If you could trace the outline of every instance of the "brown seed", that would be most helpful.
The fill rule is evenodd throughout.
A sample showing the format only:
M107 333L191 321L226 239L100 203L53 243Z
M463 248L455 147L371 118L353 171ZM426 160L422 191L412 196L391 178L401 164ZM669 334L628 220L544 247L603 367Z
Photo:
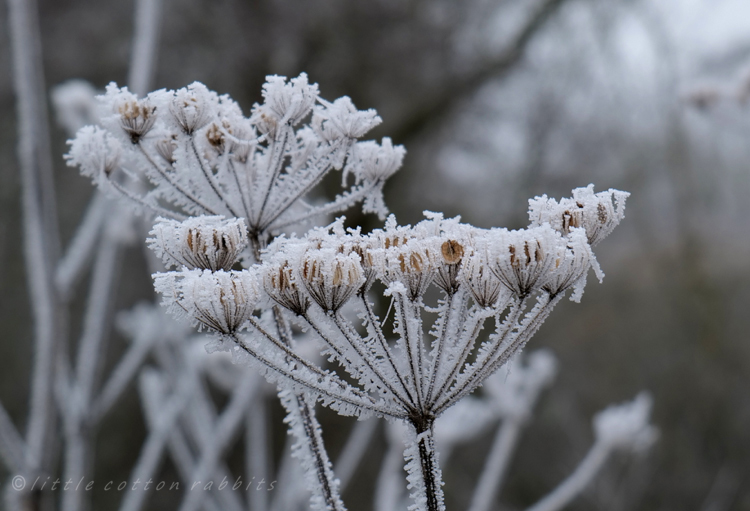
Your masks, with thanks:
M452 265L458 263L464 255L464 249L457 241L453 240L448 240L443 243L441 247L441 251L445 262Z

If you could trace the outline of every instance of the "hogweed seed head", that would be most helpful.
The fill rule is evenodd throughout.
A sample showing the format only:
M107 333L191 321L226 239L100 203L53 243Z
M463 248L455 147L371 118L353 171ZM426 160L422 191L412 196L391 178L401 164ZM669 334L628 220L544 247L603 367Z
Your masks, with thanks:
M122 145L112 134L105 130L96 126L85 126L78 131L76 138L67 142L70 147L69 151L65 156L68 166L78 166L82 174L91 178L96 184L103 184L118 167L122 156Z
M207 125L214 114L214 109L216 100L215 96L201 82L194 82L186 87L175 91L170 104L169 109L172 119L185 134L190 135Z
M365 282L365 276L358 253L352 252L345 254L329 248L308 251L303 258L300 270L303 283L314 300L326 312L336 311L360 289Z
M532 227L548 223L555 229L566 235L574 228L580 227L585 229L590 246L594 246L611 233L624 217L625 202L630 193L612 189L605 192L594 193L594 186L591 184L584 188L577 188L573 190L573 198L562 198L559 203L555 200L544 195L529 200L529 216Z
M122 128L129 136L133 144L137 144L153 127L156 121L156 106L151 105L148 99L136 99L134 95L132 98L123 99L116 104L116 110L120 117L120 123Z
M147 240L150 248L160 257L166 266L184 266L190 269L204 269L212 271L229 270L237 261L248 243L247 229L243 219L232 219L226 220L220 216L202 216L191 218L182 222L160 218L150 233L152 237Z
M565 249L564 241L560 235L548 226L541 226L517 231L497 230L491 231L493 239L489 245L490 261L490 269L495 275L511 292L520 297L525 297L546 285L552 271L555 267Z
M248 270L238 271L189 270L185 269L180 272L158 273L154 275L155 288L163 297L163 303L169 311L179 316L187 317L201 328L205 328L221 334L233 334L242 328L243 324L249 319L256 307L259 296L259 289L256 273Z
M286 77L274 75L266 77L266 82L263 87L263 96L266 101L261 113L266 115L266 122L275 121L282 124L287 123L291 125L295 125L310 112L318 97L318 84L309 84L307 74L303 73L296 78L291 79L288 83Z

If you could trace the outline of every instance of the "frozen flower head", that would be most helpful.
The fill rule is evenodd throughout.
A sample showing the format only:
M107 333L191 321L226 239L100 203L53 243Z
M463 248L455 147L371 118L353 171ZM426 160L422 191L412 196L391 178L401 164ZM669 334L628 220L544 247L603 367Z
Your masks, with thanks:
M195 82L186 87L175 91L169 109L173 119L182 132L188 135L192 134L209 123L214 114L216 98L202 83Z
M617 405L613 405L598 413L593 419L595 432L597 440L613 448L622 449L629 449L637 452L647 450L658 439L658 430L649 423L653 400L649 393L641 392L633 401Z
M314 108L312 126L323 139L330 141L334 141L341 138L353 140L361 137L383 121L373 109L358 111L349 97L344 96L331 103L319 98L320 105Z
M548 226L543 226L513 231L501 230L491 231L492 239L488 250L490 257L490 269L495 275L511 292L520 297L525 297L546 285L553 270L564 253L565 243L560 234L555 231Z
M243 218L226 220L220 216L202 216L188 219L182 222L160 218L150 233L152 237L147 240L150 247L167 267L184 266L190 269L204 269L212 271L229 270L237 261L248 243L246 227Z
M267 121L283 124L295 125L309 114L318 97L318 84L309 84L307 74L303 73L298 77L287 82L286 77L274 75L266 77L266 82L263 87L263 96L266 103L257 109L259 114L273 117Z
M574 228L579 227L585 229L590 245L594 246L611 233L624 217L625 202L630 193L612 189L605 192L594 193L594 184L590 185L584 188L577 188L573 190L573 198L564 198L558 203L555 199L549 198L545 195L529 200L529 216L532 227L548 223L555 229L566 235Z
M70 149L65 158L69 166L78 166L82 174L91 178L95 183L102 185L119 166L122 154L122 147L119 141L110 133L105 130L95 126L85 126L79 130L75 139L68 141Z
M152 105L147 98L142 99L138 99L134 94L128 93L126 89L122 89L114 104L116 112L119 116L121 127L129 137L133 144L137 144L153 127L156 121L156 106Z
M163 305L167 306L169 311L179 316L187 317L198 326L220 334L230 335L236 333L251 316L258 301L259 291L256 274L250 271L232 271L186 270L179 272L158 273L154 275L155 290L163 296Z
M364 271L361 265L359 255L353 251L347 254L340 252L334 248L327 247L319 249L310 250L303 256L300 271L303 283L314 300L325 312L335 312L361 288L365 281Z
M298 315L303 315L309 307L309 300L303 284L299 282L295 268L296 257L291 261L282 255L278 255L270 262L262 264L261 271L264 290L272 300L283 307Z
M572 288L574 291L571 296L571 300L579 302L586 283L586 275L590 267L594 267L599 277L603 277L587 239L585 231L581 228L572 228L566 240L566 246L556 259L552 271L543 287L552 297Z
M126 200L138 208L165 218L221 215L227 218L244 218L253 242L253 256L257 257L274 235L287 227L346 210L361 203L365 212L374 212L383 217L388 213L381 196L384 181L400 164L404 151L385 141L382 148L374 143L367 165L348 163L355 158L351 149L358 137L380 121L374 111L358 112L348 99L322 104L310 124L295 127L308 117L318 98L317 86L308 83L306 74L292 80L271 75L264 87L265 103L254 106L251 117L245 117L237 104L226 95L219 95L197 82L178 90L157 90L140 100L126 89L111 84L99 99L103 105L100 126L81 133L68 159L73 164L81 164L82 172L97 177L97 183L107 193ZM357 167L357 179L342 179L342 191L327 202L309 200L331 171ZM91 134L99 131L105 140L104 150L96 153L95 161L79 149L92 143ZM121 146L107 142L111 136L120 141ZM115 165L126 160L127 165Z

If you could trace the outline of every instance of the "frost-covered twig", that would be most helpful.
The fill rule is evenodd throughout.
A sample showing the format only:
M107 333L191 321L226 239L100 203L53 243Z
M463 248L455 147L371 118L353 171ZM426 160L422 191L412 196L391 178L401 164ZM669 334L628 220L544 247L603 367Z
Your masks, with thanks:
M55 274L55 280L57 291L61 297L66 298L70 297L73 287L86 269L86 265L92 254L102 228L102 224L109 202L98 191L89 203L87 210L64 254L57 266Z
M539 350L525 357L521 366L521 360L516 364L509 364L489 378L484 385L490 402L502 418L502 422L496 433L490 452L487 457L473 496L469 511L486 511L491 508L492 502L502 487L504 477L523 428L531 417L533 408L543 388L552 382L556 369L556 359L545 350Z
M255 374L246 373L233 392L228 405L214 423L212 436L201 447L201 456L191 478L195 481L204 481L210 478L215 472L217 464L228 447L229 442L235 435L246 416L249 405L258 397L258 390L260 382ZM205 492L199 492L184 499L179 511L195 511L200 508Z
M373 437L377 429L377 421L370 419L363 421L357 421L351 431L343 448L335 464L335 472L339 478L339 488L342 493L351 480L356 470L360 464L368 447L371 443Z
M159 414L155 419L154 427L150 432L142 447L138 460L131 473L131 482L140 481L144 483L152 478L155 473L162 458L164 449L178 417L187 403L192 389L190 383L186 381L177 387L176 392L161 405ZM144 505L147 489L134 487L126 496L120 506L120 511L139 511ZM156 374L147 372L142 375L141 384L141 395L161 393L154 388L161 385ZM146 400L144 396L144 404Z
M17 118L19 138L18 155L21 173L25 256L34 324L34 363L32 377L30 407L26 436L25 469L33 471L46 467L46 449L52 422L51 388L57 336L60 322L59 305L54 288L54 266L59 250L59 238L57 224L45 95L41 53L41 44L36 3L31 0L8 0L9 16L8 22L12 52L14 85L17 101Z
M628 450L637 452L647 450L657 440L658 430L649 424L649 419L652 401L648 394L642 393L631 402L609 407L596 415L594 419L594 427L596 435L595 443L573 473L548 495L529 508L528 511L557 511L562 509L584 490L598 474L610 455L615 450Z
M3 405L0 402L0 456L8 470L17 474L22 472L25 466L24 453L25 449L24 442Z

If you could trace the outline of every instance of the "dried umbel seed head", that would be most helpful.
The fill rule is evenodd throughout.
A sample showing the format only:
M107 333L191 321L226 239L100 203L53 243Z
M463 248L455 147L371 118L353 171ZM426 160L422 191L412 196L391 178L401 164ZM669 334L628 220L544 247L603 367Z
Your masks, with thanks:
M386 180L396 172L402 165L406 152L403 146L393 146L390 138L384 137L381 145L374 141L356 142L351 151L351 157L347 165L347 172L352 172L358 179L373 183Z
M445 292L450 295L454 294L458 290L459 284L458 276L464 254L464 246L456 240L450 239L443 241L442 238L438 238L435 243L440 245L440 253L441 257L437 258L438 262L435 280L436 284Z
M532 227L548 223L555 229L567 235L571 229L580 227L585 229L589 243L593 246L609 235L624 217L625 202L630 193L612 189L605 192L594 193L593 184L588 187L573 189L573 198L562 198L559 203L554 199L549 198L545 195L529 200L529 215Z
M174 153L177 147L176 135L173 135L168 138L161 139L155 143L155 148L157 152L165 161L171 165L175 163Z
M358 254L351 252L347 254L330 249L310 250L303 256L300 272L303 283L312 297L325 312L335 312L365 284L365 275Z
M205 86L199 82L195 82L185 88L180 89L176 91L170 105L170 112L174 120L181 130L186 134L191 135L196 131L208 124L213 116L213 99L211 94Z
M560 234L547 226L533 228L515 231L499 230L491 231L493 239L488 249L490 260L490 269L495 275L511 292L520 297L525 297L544 286L556 262L565 248L565 244Z
M385 250L380 273L385 282L389 284L394 281L399 281L407 288L409 298L413 301L418 300L426 291L434 278L437 265L437 253L428 239L413 239L402 245L396 244Z
M227 272L223 271L212 272L207 270L184 270L180 272L171 272L155 274L155 288L163 297L163 304L167 306L172 313L189 318L195 323L217 333L230 334L237 332L250 317L255 309L259 295L259 290L256 274L248 270Z
M318 84L309 84L306 73L302 73L299 77L291 79L288 83L285 77L275 75L266 77L266 82L263 87L263 96L265 100L265 113L272 116L280 123L296 124L310 112L318 96Z
M506 288L489 268L485 249L475 250L475 251L463 260L462 265L461 280L466 284L472 295L477 305L484 308L491 308L506 303L508 292Z
M321 138L330 142L342 138L351 140L360 138L383 121L374 110L358 111L349 97L345 96L336 100L332 103L319 99L321 105L314 108L312 123L312 127Z
M567 238L567 246L555 261L554 267L543 288L553 297L571 288L575 289L571 298L575 302L580 301L586 282L586 275L590 267L596 263L594 255L588 243L585 231L581 228L573 228Z
M91 178L99 184L107 180L118 167L122 156L122 147L119 141L109 132L96 126L86 126L78 131L76 138L68 142L70 149L65 158L69 166L79 166L82 174Z
M115 104L116 112L119 114L121 127L129 136L133 144L137 144L153 127L156 120L156 106L151 105L148 99L137 99L133 94L128 97L124 97Z
M290 261L279 258L277 261L263 264L261 269L263 281L263 285L266 292L274 301L283 307L298 315L303 315L309 307L309 301L305 292L298 284L294 269Z
M225 152L225 138L220 127L216 123L212 123L206 131L206 138L209 144L217 153L221 155Z
M160 219L151 232L152 238L147 239L149 246L163 261L166 266L183 266L214 271L228 270L235 264L248 243L246 226L243 219L232 219L226 220L219 216L211 217L204 216L190 218L182 223L172 220Z

